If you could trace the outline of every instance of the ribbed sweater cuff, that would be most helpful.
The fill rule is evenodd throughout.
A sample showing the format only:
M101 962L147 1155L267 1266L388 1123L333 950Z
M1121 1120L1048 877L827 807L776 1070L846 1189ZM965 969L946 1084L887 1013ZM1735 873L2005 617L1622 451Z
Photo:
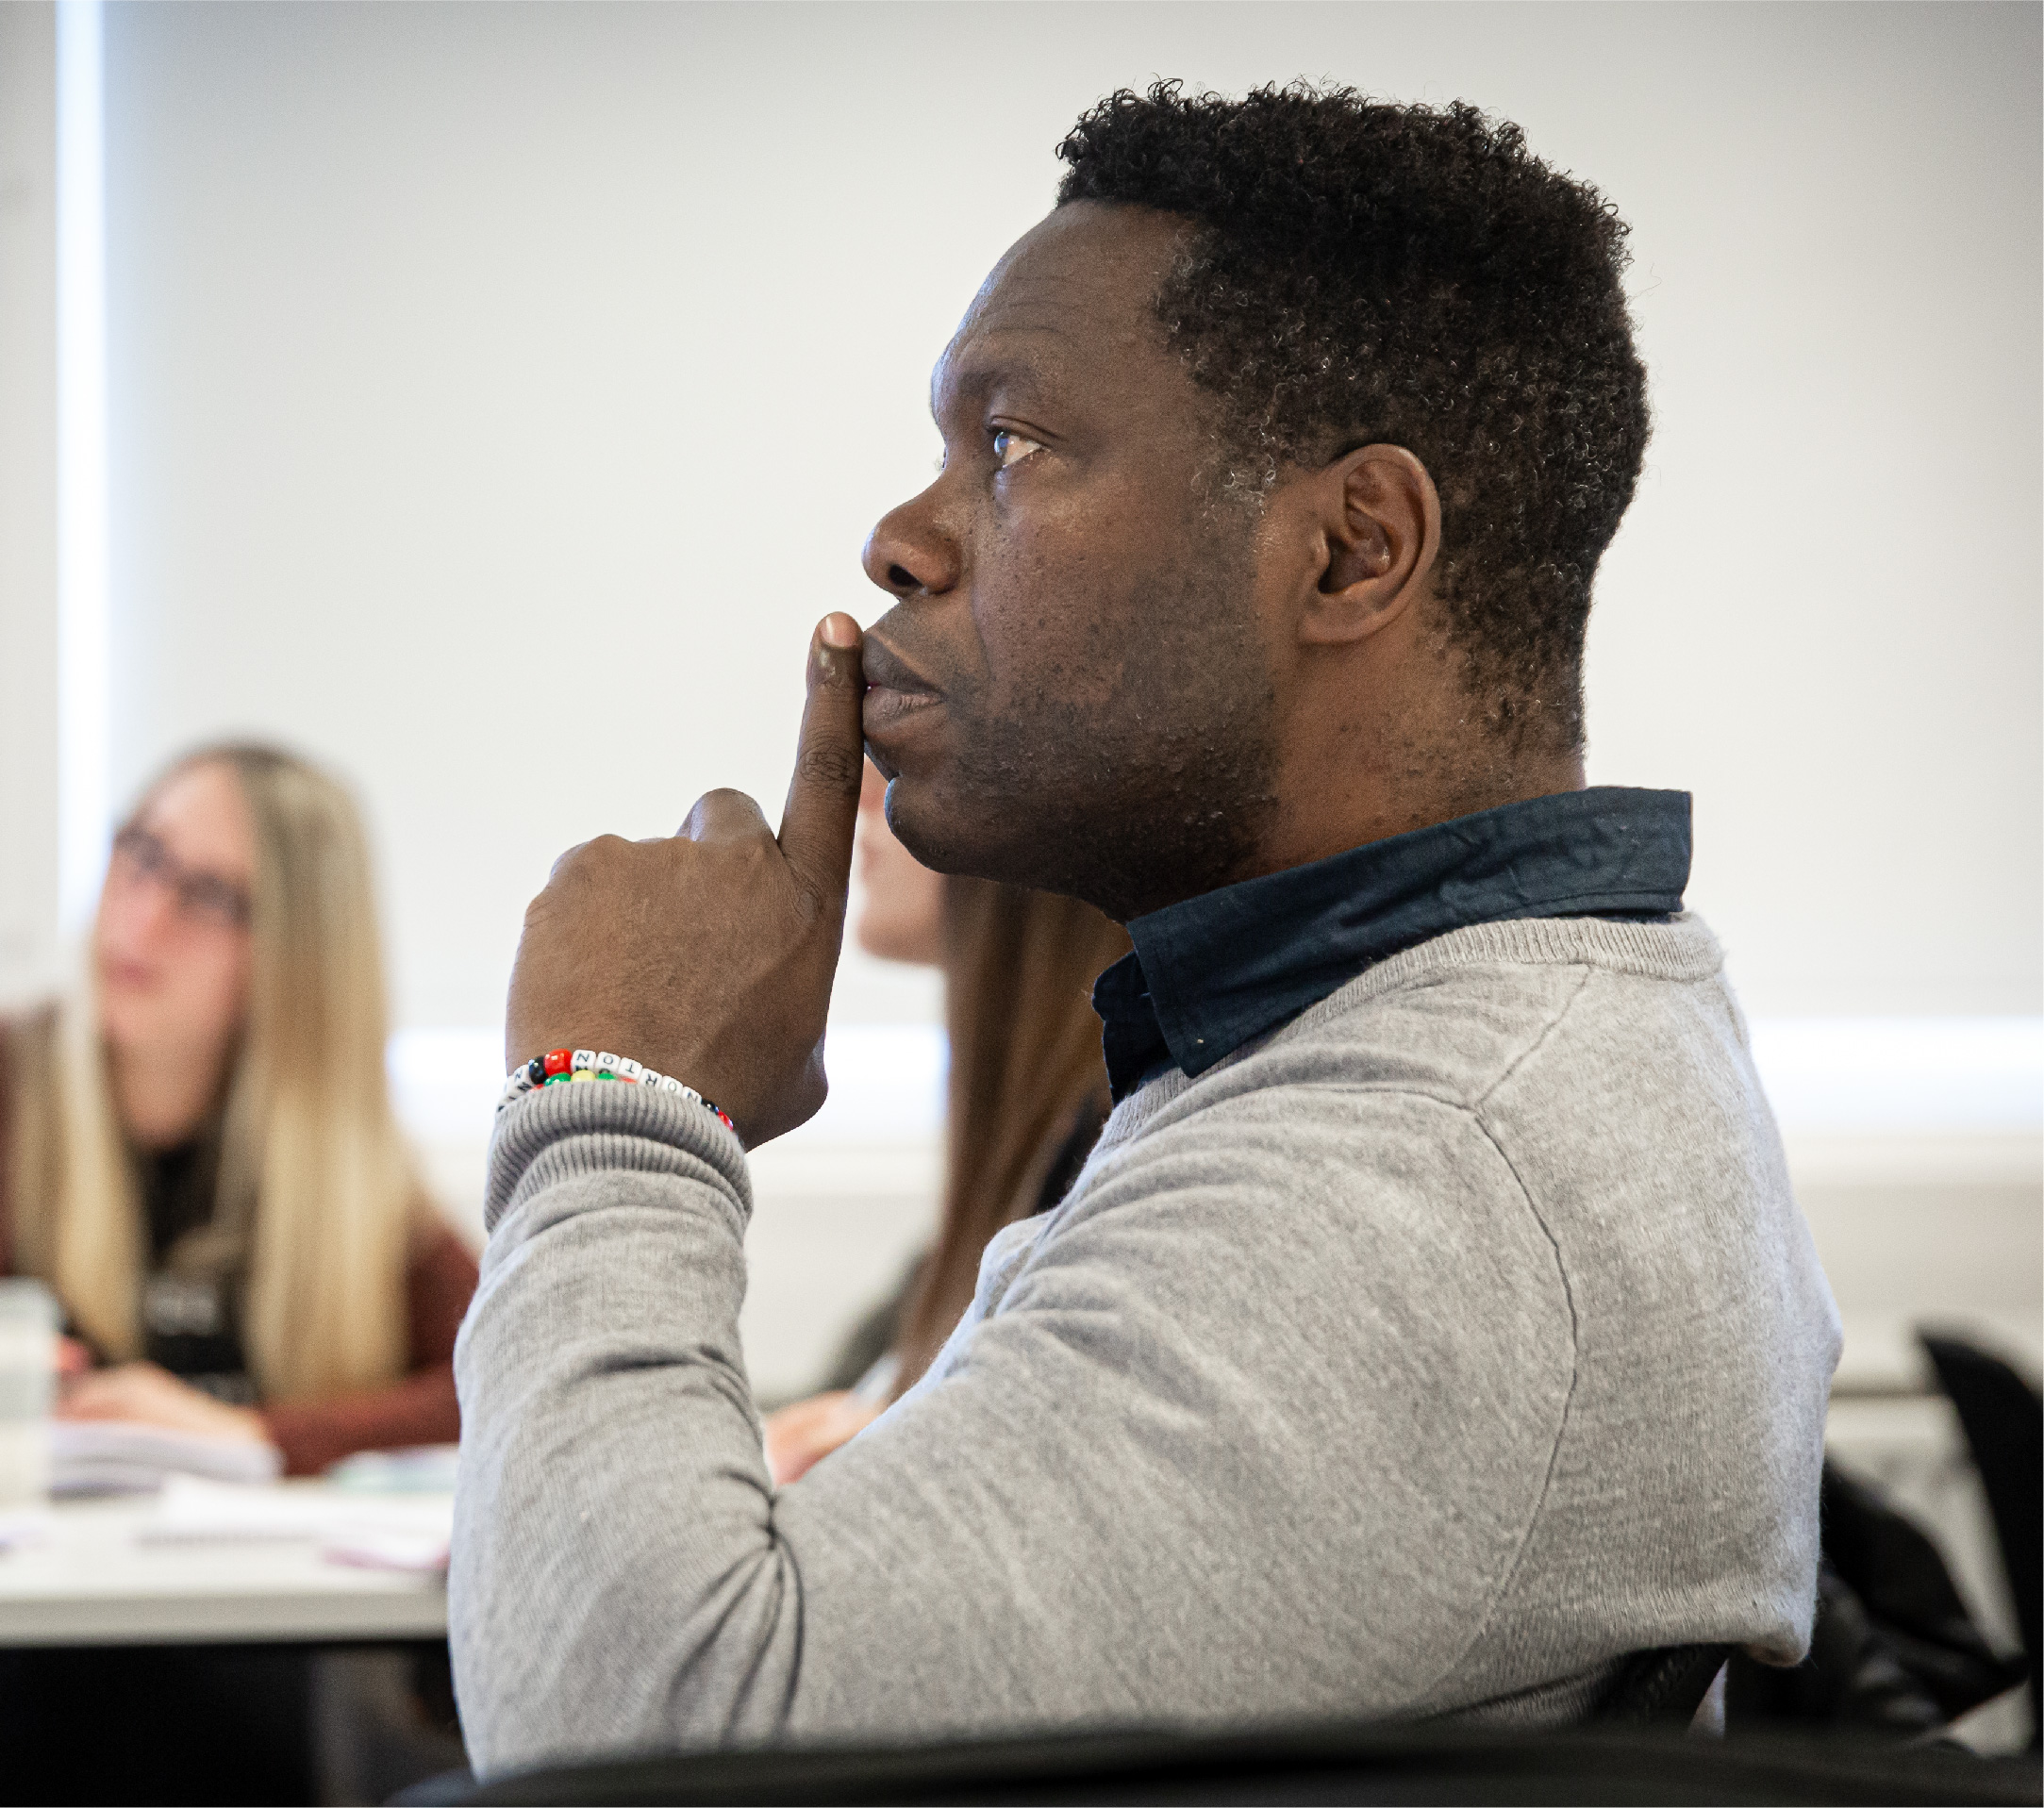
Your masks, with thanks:
M623 1170L682 1174L728 1186L747 1219L752 1205L749 1171L739 1138L705 1108L676 1095L623 1082L546 1086L513 1103L499 1113L490 1146L484 1224L490 1232L521 1188Z

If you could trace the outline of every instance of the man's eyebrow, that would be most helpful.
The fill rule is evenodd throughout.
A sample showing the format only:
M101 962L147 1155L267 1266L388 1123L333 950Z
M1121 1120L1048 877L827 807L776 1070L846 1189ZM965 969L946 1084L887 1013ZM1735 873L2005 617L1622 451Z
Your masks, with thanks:
M932 372L928 400L933 418L939 414L940 394L946 387L958 394L976 394L999 387L1025 391L1051 389L1055 384L1036 359L1005 354L1000 347L973 351L956 359L948 349ZM1004 340L1025 337L1045 337L1071 343L1072 336L1055 327L1013 328L1001 336Z

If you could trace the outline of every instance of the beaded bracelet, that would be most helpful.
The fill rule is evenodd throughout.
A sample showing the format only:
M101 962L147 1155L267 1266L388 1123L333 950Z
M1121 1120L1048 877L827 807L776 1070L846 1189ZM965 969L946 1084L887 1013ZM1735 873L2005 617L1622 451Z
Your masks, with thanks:
M515 1101L545 1086L578 1082L621 1082L643 1085L681 1097L708 1110L728 1129L737 1134L732 1119L712 1102L683 1083L645 1067L632 1059L603 1052L558 1049L536 1057L508 1074L497 1109L501 1111Z

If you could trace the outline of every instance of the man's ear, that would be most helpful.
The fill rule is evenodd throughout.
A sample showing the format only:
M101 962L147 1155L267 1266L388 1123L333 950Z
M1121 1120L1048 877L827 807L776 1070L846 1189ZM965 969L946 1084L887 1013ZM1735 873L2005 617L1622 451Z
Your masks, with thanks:
M1440 506L1435 484L1425 468L1410 451L1395 445L1371 445L1350 452L1319 473L1313 482L1322 554L1317 586L1301 616L1299 630L1303 642L1332 645L1365 639L1397 619L1426 588L1437 556L1440 538Z

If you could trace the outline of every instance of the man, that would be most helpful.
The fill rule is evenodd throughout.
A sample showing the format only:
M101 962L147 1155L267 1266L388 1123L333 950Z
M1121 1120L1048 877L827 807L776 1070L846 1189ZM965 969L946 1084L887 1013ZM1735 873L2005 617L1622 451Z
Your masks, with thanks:
M457 1360L466 1434L449 1607L466 1735L480 1769L645 1744L953 1733L1107 1722L1448 1715L1537 1726L1590 1714L1627 1651L1721 1640L1791 1662L1809 1636L1822 1419L1838 1333L1713 939L1680 905L1689 857L1686 796L1584 788L1579 667L1592 572L1631 495L1647 427L1620 286L1623 228L1597 195L1533 160L1512 126L1300 89L1228 102L1164 88L1107 100L1070 135L1061 204L991 274L935 373L943 472L874 530L865 563L898 603L867 637L834 614L813 641L798 765L778 838L745 797L706 795L673 842L593 841L566 856L529 912L507 1011L512 1061L577 1047L625 1054L709 1095L734 1120L647 1086L558 1084L506 1106L491 1157L490 1249ZM994 1240L973 1306L922 1383L871 1429L777 1496L767 1480L737 1335L749 1193L743 1152L814 1112L864 740L890 781L889 821L928 865L1073 893L1128 923L1136 950L1098 988L1118 1109L1066 1202Z

